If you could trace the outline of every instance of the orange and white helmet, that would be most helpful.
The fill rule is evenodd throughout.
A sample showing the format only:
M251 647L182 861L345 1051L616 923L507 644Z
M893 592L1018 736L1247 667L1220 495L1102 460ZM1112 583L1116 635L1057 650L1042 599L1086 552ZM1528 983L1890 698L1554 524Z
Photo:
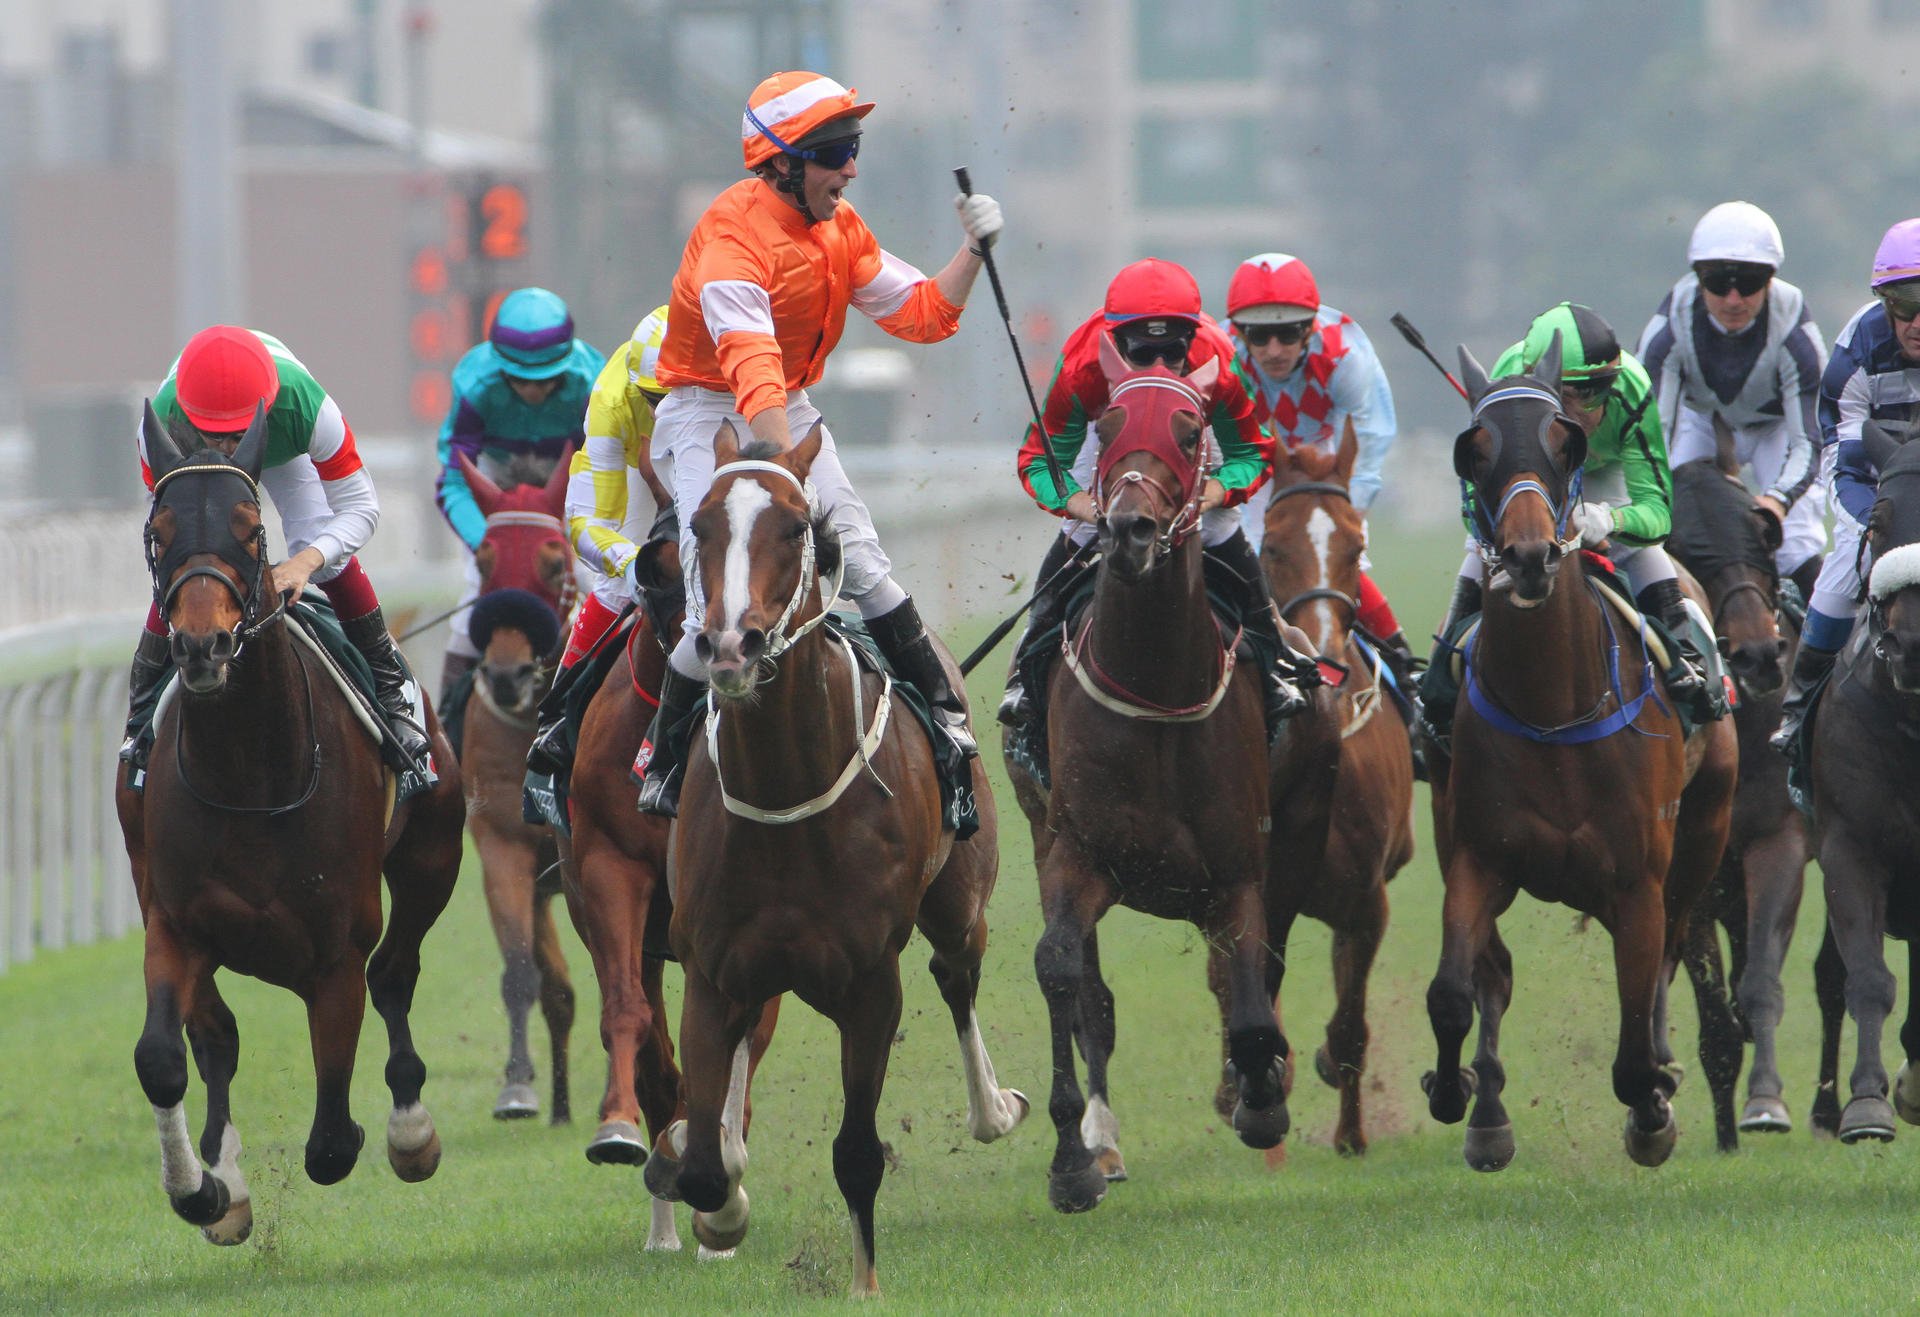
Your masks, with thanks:
M750 171L780 152L793 153L800 140L833 120L844 118L862 119L874 108L875 102L859 102L855 91L828 77L807 71L778 72L762 81L750 95L743 115L741 130L744 166Z
M1284 253L1264 253L1250 258L1240 265L1230 281L1227 298L1229 319L1236 323L1252 325L1275 325L1313 319L1319 308L1320 300L1316 282L1308 266L1298 258Z

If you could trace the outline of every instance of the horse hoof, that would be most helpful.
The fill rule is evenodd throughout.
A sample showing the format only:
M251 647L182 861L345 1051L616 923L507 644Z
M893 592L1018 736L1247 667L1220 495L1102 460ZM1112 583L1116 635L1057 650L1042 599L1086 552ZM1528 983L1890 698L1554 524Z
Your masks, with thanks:
M1477 1092L1477 1072L1468 1067L1461 1067L1456 1072L1458 1078L1457 1091L1451 1093L1439 1085L1437 1073L1431 1070L1424 1073L1420 1081L1422 1090L1429 1097L1429 1111L1432 1118L1444 1124L1456 1124L1465 1117L1468 1102Z
M203 1169L201 1181L197 1190L190 1194L169 1197L170 1206L182 1219L193 1225L206 1228L222 1220L230 1207L230 1189L223 1181Z
M728 1253L743 1241L748 1231L748 1201L745 1189L739 1186L735 1191L739 1200L737 1206L731 1208L724 1214L737 1219L737 1224L722 1227L715 1224L718 1213L710 1215L696 1211L693 1215L692 1228L697 1241L705 1248L716 1253Z
M306 1173L314 1183L325 1186L335 1184L342 1180L354 1169L365 1142L365 1131L356 1121L352 1124L353 1140L351 1149L325 1148L317 1152L310 1141L305 1160Z
M645 1162L643 1172L643 1183L650 1195L657 1200L671 1203L683 1200L677 1181L681 1167L679 1158L674 1156L664 1136L656 1143L651 1155Z
M1639 1165L1650 1168L1662 1165L1671 1155L1677 1140L1677 1125L1670 1110L1667 1110L1665 1124L1655 1131L1647 1132L1640 1130L1631 1113L1627 1116L1624 1137L1626 1151L1632 1161Z
M1329 1049L1323 1044L1316 1052L1314 1058L1315 1072L1325 1085L1338 1089L1340 1082L1339 1068L1331 1056Z
M1232 1126L1236 1134L1246 1146L1262 1150L1274 1147L1281 1143L1290 1129L1290 1118L1285 1101L1281 1100L1264 1109L1253 1109L1242 1102L1236 1105L1232 1120Z
M1783 1100L1776 1096L1752 1096L1746 1102L1736 1128L1743 1133L1789 1133L1793 1127L1789 1112Z
M202 1227L203 1237L212 1244L223 1246L232 1246L244 1243L250 1235L253 1225L253 1218L249 1197L231 1202L226 1212L218 1221Z
M436 1171L441 1159L441 1145L430 1115L424 1105L416 1103L403 1108L394 1108L390 1114L387 1132L388 1161L402 1182L417 1183L430 1178Z
M536 1117L539 1112L539 1098L531 1084L520 1082L508 1082L501 1089L492 1113L496 1120L515 1120Z
M1895 1081L1892 1098L1895 1111L1905 1123L1920 1125L1920 1070L1910 1061L1903 1064Z
M1094 1163L1106 1182L1122 1182L1128 1178L1122 1155L1119 1149L1113 1145L1094 1150Z
M1108 1192L1108 1181L1096 1162L1090 1161L1084 1167L1072 1172L1051 1171L1049 1175L1048 1194L1050 1205L1062 1214L1072 1214L1090 1211L1099 1205Z
M399 1179L407 1183L419 1183L432 1177L440 1164L442 1151L438 1133L434 1131L424 1146L414 1150L404 1150L389 1143L388 1154L390 1165Z
M647 1148L638 1128L633 1123L624 1121L607 1121L598 1128L584 1151L588 1161L597 1165L618 1165L643 1166L648 1160Z
M1481 1128L1469 1126L1466 1132L1464 1147L1464 1159L1471 1169L1482 1172L1494 1172L1504 1169L1512 1161L1516 1150L1513 1129L1509 1122L1496 1126Z
M1839 1122L1838 1135L1841 1142L1849 1145L1865 1140L1891 1142L1895 1139L1894 1110L1886 1098L1878 1096L1863 1096L1854 1098L1846 1105Z

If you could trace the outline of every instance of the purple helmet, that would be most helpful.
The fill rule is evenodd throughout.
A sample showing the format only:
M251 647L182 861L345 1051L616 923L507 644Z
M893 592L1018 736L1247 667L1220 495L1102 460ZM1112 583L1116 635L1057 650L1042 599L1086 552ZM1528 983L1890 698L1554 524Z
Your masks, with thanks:
M1886 232L1876 251L1870 286L1876 288L1889 284L1920 277L1920 217L1897 222Z

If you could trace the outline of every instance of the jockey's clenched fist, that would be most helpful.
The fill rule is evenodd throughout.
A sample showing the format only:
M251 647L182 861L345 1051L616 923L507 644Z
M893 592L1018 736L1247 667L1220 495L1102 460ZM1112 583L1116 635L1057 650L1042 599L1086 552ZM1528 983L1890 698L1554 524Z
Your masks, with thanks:
M964 230L974 245L983 252L995 241L1004 224L1000 204L988 195L977 194L957 194L954 202Z

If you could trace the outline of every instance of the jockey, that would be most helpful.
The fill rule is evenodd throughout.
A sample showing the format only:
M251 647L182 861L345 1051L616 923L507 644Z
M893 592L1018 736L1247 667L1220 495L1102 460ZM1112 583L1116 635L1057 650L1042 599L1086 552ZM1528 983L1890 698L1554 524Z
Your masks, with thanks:
M573 320L563 300L545 288L527 287L508 293L496 311L487 341L470 349L455 366L451 378L452 402L438 439L439 472L435 496L445 518L472 555L485 535L486 524L454 455L460 452L503 487L543 478L570 444L579 446L588 398L605 360L595 348L575 337ZM459 610L453 614L442 670L441 695L444 706L455 682L476 665L481 654L470 637L467 606L479 595L479 569L469 555ZM532 459L526 470L509 470L516 457Z
M1821 381L1818 414L1824 463L1829 461L1836 507L1832 546L1813 591L1778 729L1771 741L1782 753L1793 754L1812 696L1831 671L1837 654L1852 632L1861 588L1860 543L1877 495L1877 472L1860 437L1866 419L1898 428L1920 417L1920 217L1895 223L1883 237L1876 252L1870 284L1874 299L1857 312L1838 335Z
M1352 421L1358 449L1349 491L1353 506L1364 514L1380 491L1384 461L1395 440L1397 424L1391 390L1379 358L1361 327L1341 311L1321 304L1314 275L1302 260L1282 253L1264 253L1241 263L1228 286L1227 307L1234 338L1234 367L1247 382L1257 420L1290 449L1306 446L1337 451L1347 422ZM1370 574L1370 562L1363 556L1356 621L1382 643L1401 689L1410 693L1415 660L1401 626ZM1242 522L1251 545L1259 551L1272 487L1263 483L1242 505Z
M1827 351L1799 288L1774 276L1784 254L1778 229L1766 212L1746 201L1713 206L1695 226L1687 252L1692 271L1674 285L1642 333L1638 354L1651 379L1672 465L1716 456L1715 415L1732 429L1735 461L1752 464L1765 489L1754 505L1782 528L1782 543L1774 554L1778 571L1798 583L1803 597L1811 596L1825 545L1825 493L1821 483L1816 402Z
M1092 567L1076 552L1096 539L1100 510L1088 488L1098 463L1099 443L1090 426L1108 409L1109 383L1100 361L1100 339L1108 335L1129 363L1145 368L1158 362L1185 376L1213 359L1220 367L1209 397L1207 418L1219 462L1206 478L1199 503L1204 552L1227 565L1245 587L1245 628L1268 642L1278 656L1288 656L1256 554L1241 527L1239 507L1271 471L1271 441L1259 425L1245 380L1232 370L1233 346L1203 314L1198 285L1185 267L1149 257L1122 268L1109 285L1103 306L1072 332L1065 342L1041 412L1047 434L1029 423L1017 461L1019 476L1036 504L1066 521L1039 567L1032 611L1021 645L1059 625L1074 586ZM1303 706L1304 698L1276 667L1268 670L1266 700L1269 729ZM1016 667L998 714L1002 723L1019 728L1033 716L1033 704ZM1050 444L1067 484L1055 487L1041 444Z
M665 394L655 377L669 309L661 305L638 323L631 337L607 361L594 386L586 411L585 442L571 460L565 508L568 534L591 585L577 613L559 666L562 674L571 669L642 594L632 575L639 558L639 543L645 539L663 505L670 511L647 452L654 429L655 409ZM535 772L556 773L571 757L571 746L565 743L564 722L556 709L540 727L529 753L529 765Z
M863 120L874 106L832 79L808 72L782 72L761 81L748 100L740 127L743 164L753 176L726 189L698 220L671 288L669 322L655 377L669 390L656 412L655 455L671 473L670 488L680 518L682 561L689 582L697 582L691 516L712 483L715 436L723 422L735 427L749 456L784 452L822 420L807 395L841 336L850 304L897 338L930 343L952 336L989 244L1003 227L998 203L983 195L955 197L965 238L948 264L931 278L884 250L842 194L856 176ZM953 689L911 598L894 580L869 515L841 467L832 434L825 430L810 481L842 544L844 586L891 665L926 696L936 721L963 752L976 754L961 693ZM648 813L675 815L690 713L705 691L704 667L694 648L704 622L698 591L689 589L683 635L671 654L658 712L636 765L643 770L639 807Z
M419 794L438 781L424 727L416 720L411 681L386 624L374 586L355 555L371 538L379 518L378 495L358 453L352 432L335 402L281 342L265 333L219 324L191 337L153 400L154 413L184 453L210 446L231 456L260 405L266 408L267 446L260 483L280 513L288 556L271 567L272 590L297 596L311 580L327 595L347 637L371 668L376 696L408 762L397 785L401 799ZM141 734L170 665L167 625L157 601L151 606L132 666L127 740L119 755L137 771L145 767ZM136 440L144 480L150 492L154 484L143 431Z
M1507 348L1490 373L1496 379L1531 371L1549 349L1556 331L1562 339L1562 406L1587 434L1582 499L1572 518L1584 549L1602 549L1624 574L1642 612L1658 618L1676 642L1664 681L1675 702L1685 704L1695 723L1714 720L1727 712L1722 692L1710 688L1673 564L1662 545L1671 528L1671 481L1652 385L1638 360L1621 349L1611 327L1588 306L1564 302L1535 318L1524 340ZM1465 557L1439 636L1443 647L1458 619L1481 608L1484 565L1480 547L1475 543ZM1445 718L1450 710L1427 710L1428 719Z

